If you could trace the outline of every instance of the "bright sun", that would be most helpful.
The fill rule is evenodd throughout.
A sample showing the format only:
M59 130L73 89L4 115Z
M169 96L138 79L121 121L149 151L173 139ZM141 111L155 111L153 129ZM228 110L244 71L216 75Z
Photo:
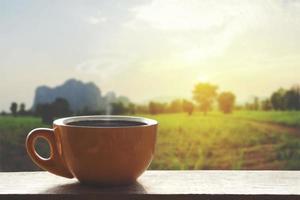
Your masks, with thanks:
M204 75L200 75L199 77L198 75L197 81L200 82L205 83L203 82L208 82L209 81L208 77Z

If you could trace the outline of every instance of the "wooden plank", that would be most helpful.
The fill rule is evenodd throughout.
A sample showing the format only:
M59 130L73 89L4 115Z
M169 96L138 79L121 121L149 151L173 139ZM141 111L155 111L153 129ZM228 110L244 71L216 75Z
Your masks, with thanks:
M220 199L224 200L229 199L252 199L300 199L300 171L210 171L204 170L202 171L147 171L144 175L139 178L137 183L129 186L115 187L92 187L79 184L75 179L67 179L50 174L46 172L18 172L0 173L0 199Z

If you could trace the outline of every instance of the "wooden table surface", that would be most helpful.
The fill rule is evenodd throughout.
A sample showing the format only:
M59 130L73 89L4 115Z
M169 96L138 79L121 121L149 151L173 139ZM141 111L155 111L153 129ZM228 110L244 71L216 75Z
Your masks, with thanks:
M115 187L92 187L79 184L75 179L68 179L56 176L46 172L0 172L0 199L96 199L199 199L212 200L217 199L232 200L237 199L250 200L261 199L265 200L272 199L295 199L300 200L300 171L210 171L205 170L201 171L148 171L143 174L135 184L129 186Z

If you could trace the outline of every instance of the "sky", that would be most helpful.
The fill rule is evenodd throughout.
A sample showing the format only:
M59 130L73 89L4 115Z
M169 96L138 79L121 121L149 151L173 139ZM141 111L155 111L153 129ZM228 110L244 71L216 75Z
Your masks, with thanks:
M198 82L210 82L219 86L219 91L231 91L236 94L238 102L244 102L254 96L267 97L273 91L281 87L287 88L300 82L300 1L284 0L280 1L258 0L215 1L203 0L170 0L100 1L82 0L46 1L30 0L26 1L8 0L0 0L0 110L9 110L11 101L24 102L31 108L36 87L41 85L58 86L71 77L87 82L91 81L97 84L103 93L114 90L117 94L128 96L133 102L142 103L152 99L191 98L194 85Z

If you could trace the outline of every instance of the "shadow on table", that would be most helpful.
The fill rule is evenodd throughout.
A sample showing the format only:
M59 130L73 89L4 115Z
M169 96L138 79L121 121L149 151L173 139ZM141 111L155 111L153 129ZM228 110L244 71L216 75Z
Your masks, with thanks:
M146 194L147 192L145 188L138 182L133 183L129 185L121 186L105 186L85 185L78 182L67 184L62 185L58 185L54 187L50 188L46 190L45 191L46 194L112 194L116 193L120 194Z

